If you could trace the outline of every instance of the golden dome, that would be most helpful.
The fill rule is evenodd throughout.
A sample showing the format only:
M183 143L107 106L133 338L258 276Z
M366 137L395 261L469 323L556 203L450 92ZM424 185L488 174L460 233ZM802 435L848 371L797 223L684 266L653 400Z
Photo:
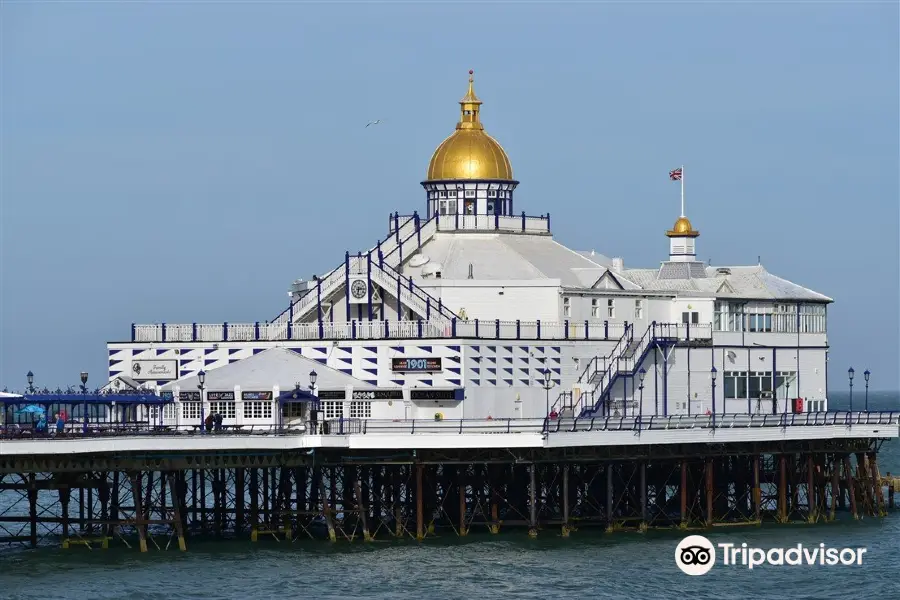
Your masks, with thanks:
M682 216L677 219L672 230L667 231L666 234L669 237L695 237L699 236L699 232L694 230L691 223L687 217Z
M460 100L461 114L455 131L438 146L431 159L427 172L426 181L446 180L513 180L512 168L508 156L502 147L496 140L486 133L480 119L480 107L482 103L475 94L473 86L473 71L469 70L469 86L466 95Z

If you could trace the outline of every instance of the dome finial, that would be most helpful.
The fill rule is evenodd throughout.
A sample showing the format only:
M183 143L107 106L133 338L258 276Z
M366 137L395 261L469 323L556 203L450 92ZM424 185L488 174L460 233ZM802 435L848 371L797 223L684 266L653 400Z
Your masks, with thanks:
M468 89L466 95L460 100L461 112L460 122L457 125L457 129L483 129L479 116L481 101L476 95L474 91L474 70L469 69Z

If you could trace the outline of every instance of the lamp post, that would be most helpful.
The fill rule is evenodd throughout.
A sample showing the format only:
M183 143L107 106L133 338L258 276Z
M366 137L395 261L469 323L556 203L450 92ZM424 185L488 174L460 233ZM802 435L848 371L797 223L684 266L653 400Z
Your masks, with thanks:
M205 380L206 374L204 370L198 372L198 379L199 383L198 387L200 394L200 426L199 428L201 432L205 431L205 406L204 399Z
M851 366L848 370L848 374L850 390L849 397L849 405L851 416L853 411L853 382L855 371Z
M547 424L546 429L549 430L550 407L549 398L549 391L554 385L551 379L552 375L549 368L544 368L542 386L545 390L546 398L546 402L545 423Z
M639 387L638 385L639 393L639 400L638 423L638 430L640 434L642 424L643 402L643 396L644 382L646 375L646 371L642 366L639 370Z
M318 434L317 412L319 409L319 403L316 391L317 374L315 370L312 370L309 374L309 388L312 395L316 397L315 405L310 411L310 419L313 431L312 434Z
M34 380L34 376L33 372L29 370L27 374L27 378L28 386L29 393L33 394L35 391L35 389L33 385Z
M865 411L868 412L868 395L869 381L871 373L868 369L864 371L865 389Z
M716 386L717 370L715 366L712 366L710 373L711 374L712 394L712 428L715 429L716 427L716 394L715 390Z
M84 395L84 404L83 408L84 410L83 433L87 435L89 415L88 417L87 390L88 372L84 371L80 373L81 387L82 394Z

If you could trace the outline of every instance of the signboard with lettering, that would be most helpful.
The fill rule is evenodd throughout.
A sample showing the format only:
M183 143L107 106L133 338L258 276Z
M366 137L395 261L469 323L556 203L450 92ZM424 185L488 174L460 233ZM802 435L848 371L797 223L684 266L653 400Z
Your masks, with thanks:
M235 401L235 396L233 391L228 392L207 392L207 400L212 401Z
M442 362L440 357L428 357L424 358L392 358L392 370L403 372L438 372L442 371Z
M135 380L139 381L162 380L173 380L177 379L177 360L133 360L131 366L131 377Z
M245 400L263 400L263 401L272 399L272 391L261 391L257 392L251 391L242 392L242 399Z
M411 400L462 400L463 390L461 389L412 389L410 392L410 396Z
M387 390L354 390L351 395L351 399L356 400L384 400L403 399L403 389L389 389ZM326 390L318 392L318 397L321 400L344 400L347 393L343 390Z
M198 402L202 399L199 391L181 391L179 394L179 400L183 402L188 401L193 401Z

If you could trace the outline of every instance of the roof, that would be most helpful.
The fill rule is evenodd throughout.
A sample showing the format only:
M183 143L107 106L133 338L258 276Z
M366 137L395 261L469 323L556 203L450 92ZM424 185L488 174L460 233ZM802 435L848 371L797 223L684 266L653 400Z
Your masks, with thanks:
M243 390L265 390L277 385L281 390L292 389L299 382L302 388L308 386L310 372L315 370L318 376L316 387L321 390L343 389L350 385L357 389L376 389L371 384L329 367L285 348L277 347L268 349L252 356L224 366L212 369L206 373L205 389L212 391L228 391L239 385ZM199 378L194 375L165 384L161 389L168 391L173 390L176 385L183 389L196 389L199 385Z
M668 263L664 263L659 269L625 269L624 276L647 290L663 290L677 292L695 292L723 298L771 300L794 300L818 302L833 302L829 297L769 273L762 265L746 266L714 267L706 266L701 277L660 278L661 274L671 274L671 270L667 270Z
M606 263L611 261L600 255L589 257L566 247L545 235L534 235L491 233L445 233L441 232L427 242L417 253L428 257L428 264L439 263L441 267L441 279L462 280L469 278L469 265L472 265L473 279L477 281L514 280L538 280L557 281L564 287L592 288L609 270ZM413 267L407 261L402 270L404 275L420 277L424 265ZM637 288L616 274L623 286Z

